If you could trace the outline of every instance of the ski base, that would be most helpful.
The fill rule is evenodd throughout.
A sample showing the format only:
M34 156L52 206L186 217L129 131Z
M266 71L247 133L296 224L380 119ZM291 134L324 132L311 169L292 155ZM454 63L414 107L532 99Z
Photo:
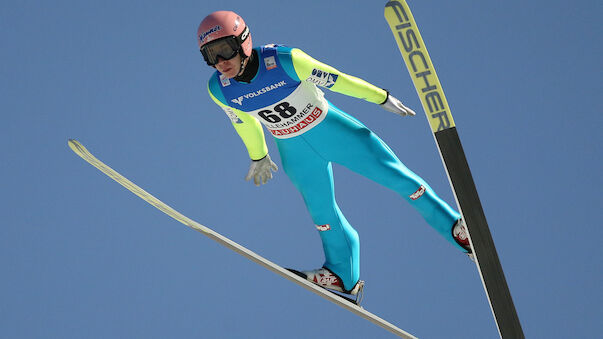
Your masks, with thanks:
M503 271L484 213L457 131L449 106L424 42L408 5L405 0L389 0L385 6L384 14L392 32L423 107L429 123L460 212L467 226L472 252L501 338L518 339L525 338Z
M353 301L348 298L330 291L310 282L252 251L187 217L161 201L126 178L98 159L87 150L83 145L76 140L70 139L68 142L69 147L79 156L115 181L153 206L179 222L201 233L222 245L286 279L299 285L306 289L339 306L402 338L409 339L416 339L416 337L361 307Z

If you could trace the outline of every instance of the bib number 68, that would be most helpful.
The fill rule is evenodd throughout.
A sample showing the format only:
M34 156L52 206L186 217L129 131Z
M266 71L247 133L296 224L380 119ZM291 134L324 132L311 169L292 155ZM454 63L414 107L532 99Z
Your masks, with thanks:
M287 119L291 117L297 113L297 110L287 102L282 102L273 107L273 111L269 110L263 110L257 113L259 116L265 120L270 123L278 123L283 119Z

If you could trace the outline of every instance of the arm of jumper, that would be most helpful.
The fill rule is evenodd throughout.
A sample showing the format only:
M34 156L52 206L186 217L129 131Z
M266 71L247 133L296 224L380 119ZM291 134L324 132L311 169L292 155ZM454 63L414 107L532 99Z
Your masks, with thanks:
M246 113L237 109L230 107L219 100L214 96L210 88L208 88L209 95L215 103L222 108L229 117L233 126L245 145L249 155L252 160L258 160L264 158L268 153L268 149L265 140L263 129L261 125L257 119Z
M332 91L358 98L377 104L381 104L385 102L387 98L387 91L376 86L364 80L339 71L333 67L318 61L299 49L293 48L291 51L292 64L299 79L314 82L319 86L327 88Z

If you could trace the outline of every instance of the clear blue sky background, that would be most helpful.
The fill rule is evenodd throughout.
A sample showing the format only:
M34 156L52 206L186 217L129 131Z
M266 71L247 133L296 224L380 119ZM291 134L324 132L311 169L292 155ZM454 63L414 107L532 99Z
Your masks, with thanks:
M206 14L219 9L232 9L243 15L250 27L255 45L275 42L299 47L318 59L385 88L421 113L416 117L403 119L366 102L327 92L328 98L376 131L411 169L423 176L449 203L455 203L425 117L382 12L385 1L303 1L231 1L223 5L206 1L57 1L4 1L0 6L0 144L0 338L391 338L388 332L277 276L165 216L78 158L67 146L68 137L78 139L105 162L182 213L282 265L305 269L318 267L324 260L319 238L300 197L282 170L266 187L257 188L243 180L248 167L247 154L224 113L207 97L206 82L212 71L202 62L195 40L197 25ZM601 311L603 307L601 238L602 178L601 28L602 4L598 1L414 1L410 3L448 98L525 333L531 338L596 338L602 333ZM422 338L497 338L497 332L475 265L437 235L398 195L341 167L335 166L337 198L343 211L362 236L362 278L367 281L364 307ZM281 164L272 140L267 140L274 160Z

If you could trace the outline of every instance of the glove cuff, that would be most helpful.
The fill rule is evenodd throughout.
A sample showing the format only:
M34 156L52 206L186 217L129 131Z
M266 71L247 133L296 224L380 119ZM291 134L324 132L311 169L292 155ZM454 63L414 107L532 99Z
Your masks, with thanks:
M256 160L252 159L251 160L255 162L258 162L266 158L267 156L268 158L268 153L263 157L261 158Z
M388 90L384 89L383 89L386 93L386 97L384 101L378 105L382 105L384 104L388 101L390 93Z

